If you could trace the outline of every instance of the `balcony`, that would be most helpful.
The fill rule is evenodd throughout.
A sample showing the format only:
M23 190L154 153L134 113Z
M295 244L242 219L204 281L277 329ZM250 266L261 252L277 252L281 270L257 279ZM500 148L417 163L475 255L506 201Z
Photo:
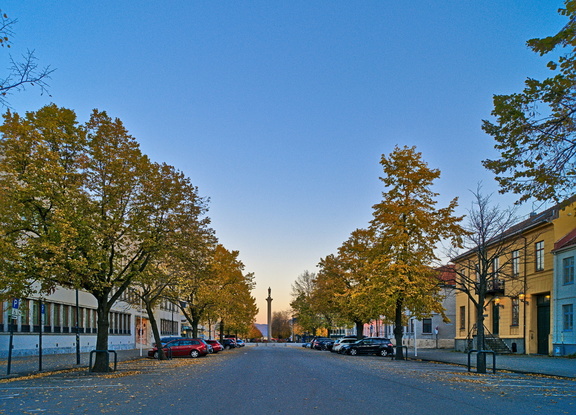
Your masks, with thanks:
M487 294L491 294L493 295L500 294L504 294L505 285L505 281L501 279L493 279L495 280L488 281L487 288Z

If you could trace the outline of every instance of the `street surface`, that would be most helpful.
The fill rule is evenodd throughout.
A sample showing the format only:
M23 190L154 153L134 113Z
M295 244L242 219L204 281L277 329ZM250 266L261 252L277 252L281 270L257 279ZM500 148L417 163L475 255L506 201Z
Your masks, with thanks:
M272 414L355 414L362 413L385 414L391 413L414 414L576 414L576 381L571 379L504 373L478 375L458 366L415 361L397 361L375 356L345 356L296 347L275 344L237 349L198 359L184 358L161 362L150 359L119 363L118 372L107 374L89 374L85 368L17 379L0 380L0 414L151 414L155 413Z

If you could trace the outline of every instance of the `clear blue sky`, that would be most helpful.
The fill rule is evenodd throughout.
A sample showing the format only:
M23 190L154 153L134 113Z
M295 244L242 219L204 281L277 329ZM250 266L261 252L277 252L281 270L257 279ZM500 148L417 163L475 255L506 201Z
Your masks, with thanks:
M121 119L152 160L166 162L184 171L211 201L209 214L220 241L230 250L238 250L248 272L255 272L259 322L265 322L267 288L271 286L274 310L289 309L291 284L305 269L315 272L319 259L335 251L354 229L366 226L383 189L379 181L381 153L390 153L396 145L416 146L430 166L443 172L436 188L443 208L453 197L460 197L462 214L471 204L470 190L483 180L486 193L498 190L492 177L479 162L494 155L491 139L481 131L481 120L490 117L493 95L520 91L525 77L547 77L545 61L524 46L527 39L554 34L566 21L556 13L563 1L490 0L474 1L244 1L165 1L2 1L2 11L18 19L11 53L15 55L34 48L40 63L57 69L50 82L51 97L41 96L35 88L9 98L15 111L35 110L51 102L75 110L83 122L94 107ZM495 196L494 201L507 206L514 198ZM8 66L6 50L2 50L3 65Z

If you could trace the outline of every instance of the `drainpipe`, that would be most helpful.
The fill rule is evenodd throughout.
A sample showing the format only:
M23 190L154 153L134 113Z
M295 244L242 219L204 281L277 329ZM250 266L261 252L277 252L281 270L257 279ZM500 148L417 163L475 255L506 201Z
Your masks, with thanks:
M526 313L527 309L526 305L527 287L527 254L528 256L527 249L527 238L523 236L520 238L524 239L524 252L523 281L523 285L524 301L522 301L523 307L523 328L524 350L524 354L528 354L528 346L529 342L526 337Z

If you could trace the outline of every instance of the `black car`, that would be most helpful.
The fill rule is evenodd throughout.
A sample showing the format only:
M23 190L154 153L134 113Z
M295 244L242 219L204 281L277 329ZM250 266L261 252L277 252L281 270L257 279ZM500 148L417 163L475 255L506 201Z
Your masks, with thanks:
M365 338L352 343L343 345L340 351L343 354L355 355L362 354L376 354L382 356L394 355L394 349L390 339L384 338Z
M323 349L322 346L324 342L330 342L333 340L332 339L324 337L315 337L311 342L311 347L312 349L321 350L325 350L327 349Z
M326 339L328 340L323 340L319 342L319 346L320 350L326 350L331 351L332 348L335 342L333 339Z
M235 339L231 338L224 338L222 342L221 343L223 346L225 350L226 350L238 347L237 346Z

